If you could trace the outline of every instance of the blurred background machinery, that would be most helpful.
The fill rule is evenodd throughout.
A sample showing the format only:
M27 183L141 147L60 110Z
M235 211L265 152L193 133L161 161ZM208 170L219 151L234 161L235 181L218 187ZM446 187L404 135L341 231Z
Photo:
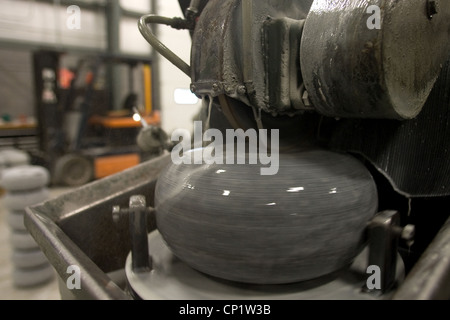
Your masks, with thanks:
M155 126L160 125L159 111L154 111L151 96L151 60L117 55L85 55L78 57L62 52L50 51L41 51L34 54L34 60L36 88L36 100L38 104L39 134L41 162L51 170L53 184L73 187L85 184L95 179L99 179L137 165L146 157L137 146L135 141L142 123L134 119L135 109L139 109L146 121ZM122 68L127 76L128 91L119 109L112 108L111 92L113 88L107 85L108 70L112 68ZM75 67L69 68L63 65L71 65L70 61L75 61Z

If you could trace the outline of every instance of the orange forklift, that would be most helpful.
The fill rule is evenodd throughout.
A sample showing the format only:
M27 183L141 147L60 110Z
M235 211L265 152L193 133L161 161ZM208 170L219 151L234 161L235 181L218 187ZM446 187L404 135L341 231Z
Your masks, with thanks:
M38 110L41 133L41 148L52 176L52 184L62 186L80 186L96 179L101 179L137 165L144 159L148 159L149 155L143 153L135 141L144 123L156 127L160 126L160 112L152 108L152 85L151 60L103 55L81 58L74 70L60 69L59 64L60 53L39 52L35 57L35 66L39 71L35 73L39 83L37 92L39 100ZM103 72L113 65L120 65L128 67L129 83L129 92L119 110L110 110L107 105L109 91L105 89ZM141 68L143 83L143 105L139 101L134 85L134 74L137 67ZM80 90L80 82L84 84ZM60 82L64 79L65 85ZM54 95L50 94L53 89Z

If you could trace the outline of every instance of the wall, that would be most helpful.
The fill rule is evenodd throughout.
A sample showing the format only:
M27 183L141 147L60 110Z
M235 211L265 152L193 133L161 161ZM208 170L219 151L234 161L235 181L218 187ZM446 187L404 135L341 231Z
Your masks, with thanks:
M128 53L140 54L147 55L145 54L151 55L151 48L139 32L136 19L124 17L121 22L120 29L120 46L122 51ZM151 0L120 0L120 4L122 8L128 10L136 12L150 13L152 11L151 6ZM170 0L168 0L161 0L166 2Z
M31 56L28 52L12 50L4 50L0 49L0 117L9 115L15 118L21 115L25 115L31 117L29 121L36 117L34 110L34 86L32 78L30 75L33 71L32 61Z
M81 15L81 30L70 30L67 26L66 22L70 16L67 12L67 8L63 6L32 1L0 0L0 39L34 43L38 44L43 43L54 45L65 45L104 49L107 45L106 38L105 16L99 13L82 10Z
M194 105L186 105L175 103L174 93L176 89L182 89L189 90L191 82L190 78L163 57L160 58L160 99L162 112L163 128L169 133L178 128L182 128L192 130L193 126L193 118L198 112L201 105L201 101ZM191 39L188 31L172 29L171 27L161 26L158 30L159 39L169 48L182 58L186 62L190 64ZM182 17L183 15L177 0L159 0L156 10L159 15L170 17Z
M39 44L43 43L56 46L72 46L99 49L106 49L107 43L106 19L104 13L104 9L100 7L95 11L81 8L81 28L72 30L67 27L67 21L71 15L67 10L67 6L59 5L62 1L56 0L51 3L45 3L29 0L0 0L0 40L22 41ZM138 31L136 19L124 17L120 23L120 48L124 53L143 54L150 54L151 50ZM150 0L121 0L120 5L127 10L146 13L151 11ZM104 4L106 0L92 0L83 2Z

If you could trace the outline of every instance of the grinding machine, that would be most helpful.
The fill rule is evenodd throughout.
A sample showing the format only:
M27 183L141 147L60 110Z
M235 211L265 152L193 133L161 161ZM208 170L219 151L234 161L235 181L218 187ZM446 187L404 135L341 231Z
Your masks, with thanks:
M174 144L160 128L144 127L138 139L140 147L154 146L167 149L161 156L136 167L81 187L46 203L27 208L26 225L58 273L61 295L65 299L143 299L147 300L246 299L294 300L313 299L369 300L386 299L450 299L450 91L450 0L203 0L179 1L185 17L169 18L150 14L141 18L137 27L152 47L191 79L191 91L203 101L199 119L205 132L213 128L215 133L242 132L245 141L251 141L250 132L256 132L260 137L258 147L220 153L222 161L174 164L173 160ZM185 62L158 40L151 28L157 24L190 31L192 42L190 63ZM254 159L261 151L263 141L272 147L267 151L278 157L276 174L262 175L258 162L232 161ZM201 160L206 147L195 143L182 156ZM81 284L79 288L68 288L69 268L78 267ZM262 140L260 135L273 133Z

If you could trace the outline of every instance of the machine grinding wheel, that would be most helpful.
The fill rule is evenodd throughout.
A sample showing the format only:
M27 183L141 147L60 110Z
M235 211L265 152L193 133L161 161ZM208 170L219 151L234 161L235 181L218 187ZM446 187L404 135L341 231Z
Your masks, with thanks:
M330 117L347 118L411 119L420 113L448 56L450 29L450 1L439 1L439 13L431 17L427 12L426 1L419 0L397 1L353 1L315 0L304 25L301 44L300 57L303 80L312 104L322 114ZM379 19L379 26L372 25L374 19Z

